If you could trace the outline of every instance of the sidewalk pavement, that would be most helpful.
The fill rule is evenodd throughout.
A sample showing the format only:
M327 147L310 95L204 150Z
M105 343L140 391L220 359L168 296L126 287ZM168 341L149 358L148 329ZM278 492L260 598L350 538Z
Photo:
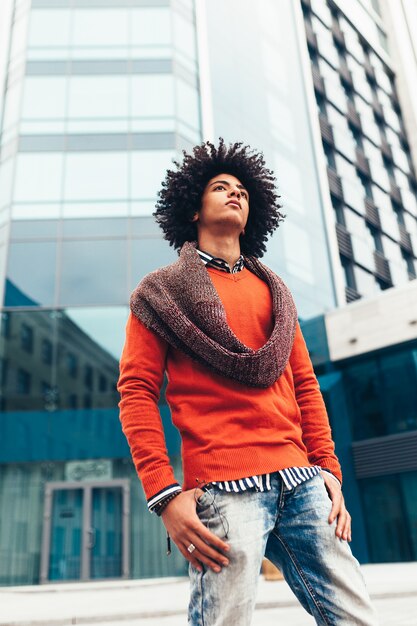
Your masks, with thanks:
M78 624L88 626L185 626L187 622L188 578L164 578L157 579L55 584L38 586L0 587L0 626L64 626ZM417 562L405 563L366 565L362 567L368 588L377 608L381 626L417 626ZM315 623L300 605L284 581L265 581L261 575L253 626L309 626Z

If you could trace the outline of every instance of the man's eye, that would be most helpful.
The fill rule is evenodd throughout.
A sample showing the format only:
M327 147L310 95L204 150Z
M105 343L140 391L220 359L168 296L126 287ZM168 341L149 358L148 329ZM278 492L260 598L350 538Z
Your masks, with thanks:
M222 185L218 185L213 189L217 190L215 189L221 188L225 189L226 188Z

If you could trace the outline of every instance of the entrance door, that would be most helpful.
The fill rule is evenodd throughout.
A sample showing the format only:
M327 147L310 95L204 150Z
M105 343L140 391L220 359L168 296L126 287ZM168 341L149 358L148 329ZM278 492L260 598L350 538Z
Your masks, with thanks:
M46 482L40 583L48 582L127 578L129 574L128 557L129 553L128 538L129 522L129 480L112 480L104 482Z

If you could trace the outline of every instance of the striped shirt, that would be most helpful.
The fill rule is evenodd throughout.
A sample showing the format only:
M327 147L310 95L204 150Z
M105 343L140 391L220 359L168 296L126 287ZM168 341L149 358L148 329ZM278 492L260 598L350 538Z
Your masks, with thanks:
M267 491L271 490L271 473L266 473L228 481L214 481L204 487L215 485L221 490L237 493L247 491ZM278 471L287 489L291 490L298 485L316 476L322 469L326 471L340 484L340 481L326 468L315 465L306 467L296 467L286 468ZM224 259L212 256L211 254L197 248L197 251L204 264L231 273L236 273L240 271L244 268L244 258L241 254L231 269L229 265ZM162 503L169 499L173 498L181 489L180 485L176 483L167 487L149 499L147 503L149 510L157 512Z

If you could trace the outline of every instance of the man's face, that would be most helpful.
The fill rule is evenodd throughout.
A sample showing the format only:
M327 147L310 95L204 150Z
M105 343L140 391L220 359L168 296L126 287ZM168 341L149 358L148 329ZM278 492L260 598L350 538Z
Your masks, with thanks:
M233 232L242 233L247 222L249 211L249 196L248 192L238 178L230 174L219 174L209 180L203 192L201 203L201 209L194 216L193 221L197 221L197 226L199 230L206 228L216 231L218 226L224 233L224 228Z

